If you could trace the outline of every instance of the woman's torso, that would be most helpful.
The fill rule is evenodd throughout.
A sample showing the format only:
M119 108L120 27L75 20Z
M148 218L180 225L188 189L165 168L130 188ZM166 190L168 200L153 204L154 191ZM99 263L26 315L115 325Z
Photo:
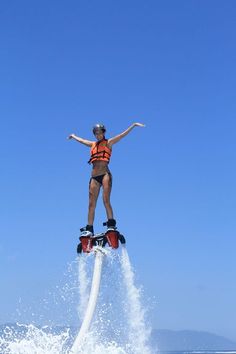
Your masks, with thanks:
M108 162L104 161L101 161L97 160L92 163L93 167L92 168L92 174L91 172L92 177L93 177L105 174L111 171L109 170L108 166Z

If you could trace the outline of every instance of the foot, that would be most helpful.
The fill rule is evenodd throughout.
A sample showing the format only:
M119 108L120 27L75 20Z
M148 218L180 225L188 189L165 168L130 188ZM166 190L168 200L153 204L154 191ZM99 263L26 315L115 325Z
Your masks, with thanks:
M107 226L107 231L114 230L116 230L117 229L116 224L116 220L114 219L108 219L108 221L103 223L104 226Z
M81 233L80 237L90 237L94 235L94 232L93 225L85 225L87 226L80 229Z

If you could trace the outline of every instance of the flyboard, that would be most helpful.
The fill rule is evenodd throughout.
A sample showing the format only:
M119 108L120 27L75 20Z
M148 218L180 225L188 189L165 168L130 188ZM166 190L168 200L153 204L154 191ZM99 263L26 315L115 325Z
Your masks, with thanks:
M107 244L111 249L117 249L119 246L119 242L124 245L126 242L124 236L120 234L117 230L110 230L104 233L97 234L93 236L80 236L80 242L77 247L77 252L79 255L83 253L89 253L93 252L95 256L94 268L93 273L91 288L88 304L86 310L82 324L78 334L71 349L70 354L77 354L81 347L86 334L88 332L93 316L95 310L99 292L101 277L103 258L107 251L106 248Z

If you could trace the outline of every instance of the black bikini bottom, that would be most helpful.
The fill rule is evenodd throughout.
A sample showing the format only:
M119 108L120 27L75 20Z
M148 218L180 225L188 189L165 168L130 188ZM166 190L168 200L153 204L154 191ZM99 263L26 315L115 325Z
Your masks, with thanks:
M91 179L93 179L97 181L101 186L102 184L102 183L104 176L108 174L110 176L110 180L112 183L112 176L110 172L108 172L106 173L101 175L95 176L90 178L90 182L91 184Z

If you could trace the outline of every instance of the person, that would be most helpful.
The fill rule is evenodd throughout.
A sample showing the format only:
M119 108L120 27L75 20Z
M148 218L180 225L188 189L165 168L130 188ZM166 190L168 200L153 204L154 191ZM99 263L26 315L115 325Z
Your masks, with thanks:
M69 135L68 139L73 139L80 143L90 147L90 159L87 163L92 164L92 171L89 183L89 197L88 220L87 225L80 229L81 233L81 236L94 236L94 230L93 226L97 201L101 187L103 188L103 202L106 210L107 222L103 223L104 227L106 225L108 230L116 230L116 221L114 218L113 210L111 205L110 198L112 186L112 175L109 169L108 165L111 157L113 145L120 141L124 137L135 127L144 127L145 125L141 123L133 123L130 127L120 134L108 139L105 138L106 129L103 124L96 124L93 128L93 133L97 141L92 141L84 139L74 134Z

